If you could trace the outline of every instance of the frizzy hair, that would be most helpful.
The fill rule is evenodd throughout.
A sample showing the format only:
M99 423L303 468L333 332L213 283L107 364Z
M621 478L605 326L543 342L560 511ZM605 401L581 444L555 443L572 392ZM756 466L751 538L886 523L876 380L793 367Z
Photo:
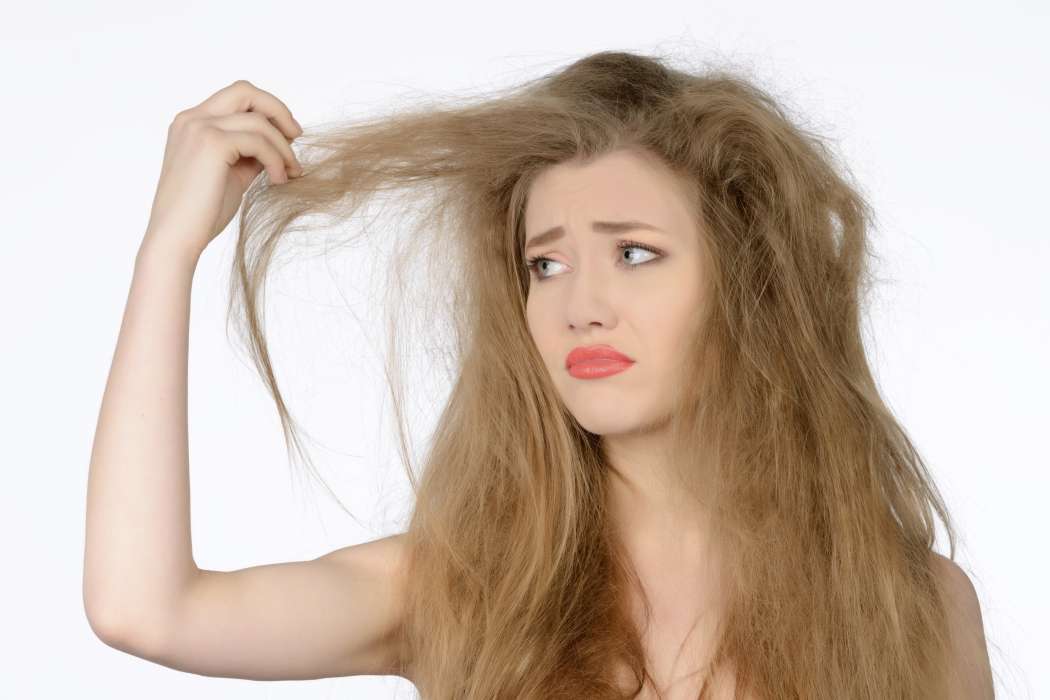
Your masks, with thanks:
M769 93L731 69L684 70L659 57L606 50L480 99L436 100L301 137L306 175L275 187L261 176L245 195L233 268L229 317L242 321L252 356L276 403L289 449L302 446L275 379L263 331L262 294L277 244L300 220L319 215L344 224L378 196L391 196L406 215L391 237L399 243L391 290L403 294L407 280L424 285L421 306L394 305L393 319L451 331L451 388L418 475L407 457L397 331L390 322L393 356L388 373L414 504L407 532L401 665L389 673L410 675L423 697L444 700L631 698L651 681L639 632L624 603L638 578L613 531L601 439L581 428L558 397L524 321L530 279L523 258L523 214L531 182L548 166L628 148L658 159L677 175L694 203L706 273L704 300L670 418L673 472L686 492L708 511L726 576L726 604L710 669L731 669L739 698L944 698L950 665L949 622L932 563L936 516L943 522L954 558L956 529L921 457L880 396L868 363L861 331L863 303L874 282L869 237L873 211L825 141L797 125ZM417 254L426 267L409 273Z

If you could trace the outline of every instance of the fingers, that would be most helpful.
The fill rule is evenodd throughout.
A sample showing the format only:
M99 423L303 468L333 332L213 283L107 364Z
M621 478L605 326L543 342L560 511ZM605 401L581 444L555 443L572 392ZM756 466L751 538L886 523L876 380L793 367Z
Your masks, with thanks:
M302 175L302 167L288 143L302 134L303 130L284 103L280 99L245 80L238 80L216 92L197 105L181 112L176 117L172 126L201 121L226 133L236 154L228 152L229 165L234 165L239 158L247 156L256 158L269 173L272 182L283 183L288 181L289 174L296 177Z
M213 94L196 106L180 113L181 118L202 116L215 117L227 116L240 112L258 112L272 121L288 139L293 139L302 134L303 130L284 103L274 95L255 86L246 80L237 80Z
M211 120L211 124L228 132L249 132L258 134L264 138L267 146L278 155L282 174L287 173L296 177L302 174L302 168L286 137L274 126L272 122L260 113L256 112L247 112L228 115ZM271 180L278 181L274 177L271 172ZM260 158L260 162L266 162Z
M225 138L233 147L236 151L236 157L252 157L259 161L268 173L271 181L278 184L287 182L289 178L289 170L286 162L279 151L273 147L271 139L256 131L224 131Z

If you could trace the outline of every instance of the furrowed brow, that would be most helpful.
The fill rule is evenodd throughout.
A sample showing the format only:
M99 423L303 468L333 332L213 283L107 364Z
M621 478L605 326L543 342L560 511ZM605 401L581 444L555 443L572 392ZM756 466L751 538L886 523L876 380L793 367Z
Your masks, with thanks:
M592 228L595 232L616 234L636 230L649 230L663 232L662 229L646 223L632 220L633 221L592 221ZM533 237L525 244L524 251L536 246L547 244L561 238L565 235L564 227L559 225L551 228Z

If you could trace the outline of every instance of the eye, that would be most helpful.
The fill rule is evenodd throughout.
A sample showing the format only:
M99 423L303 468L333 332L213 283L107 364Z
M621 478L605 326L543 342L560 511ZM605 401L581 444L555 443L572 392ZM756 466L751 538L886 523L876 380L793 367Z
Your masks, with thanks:
M653 261L658 258L663 256L662 252L650 246L632 241L621 241L617 243L617 250L621 252L618 258L617 264L621 265L629 270ZM544 262L558 264L562 263L543 256L534 256L527 259L525 266L535 275L538 281L540 281L550 278L539 273L540 268L539 264ZM657 257L655 258L635 263L636 262L625 263L623 258L622 251L640 249Z

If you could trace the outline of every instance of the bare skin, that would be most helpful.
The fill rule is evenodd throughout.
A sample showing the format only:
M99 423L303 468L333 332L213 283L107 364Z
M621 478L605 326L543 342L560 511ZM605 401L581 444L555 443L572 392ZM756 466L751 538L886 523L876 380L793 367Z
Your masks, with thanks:
M681 698L695 700L707 674L707 667L713 656L719 617L719 591L713 559L706 557L699 533L682 533L677 537L649 537L646 541L628 546L651 608L647 627L638 593L634 594L632 609L636 624L641 632L651 675L666 700ZM652 690L648 687L641 697L645 699Z

